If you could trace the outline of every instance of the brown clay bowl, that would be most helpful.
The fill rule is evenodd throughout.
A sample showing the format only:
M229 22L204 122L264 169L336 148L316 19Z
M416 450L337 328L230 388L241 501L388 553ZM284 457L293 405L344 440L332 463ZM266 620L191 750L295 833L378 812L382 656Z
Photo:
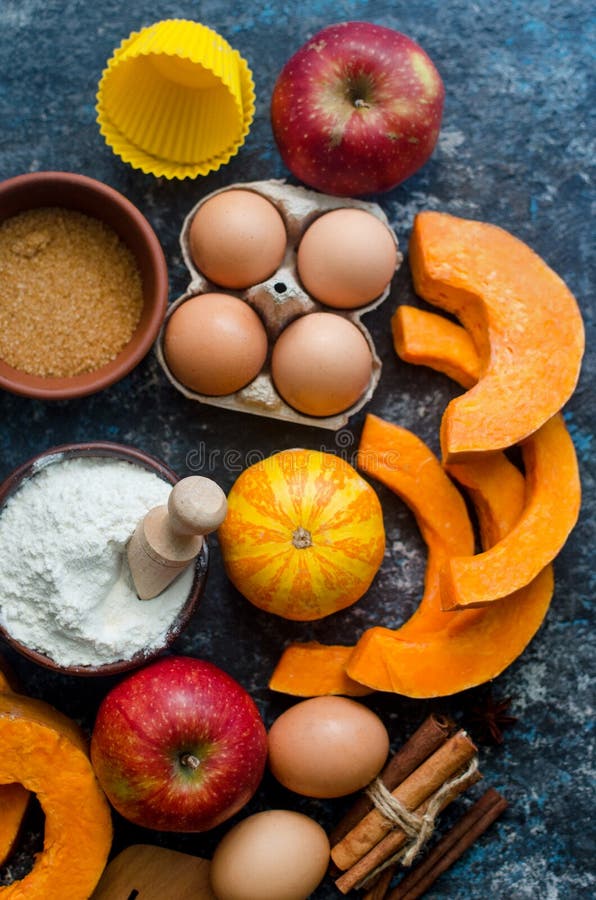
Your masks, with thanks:
M63 674L81 676L102 676L118 674L143 665L164 653L187 626L203 593L206 581L209 561L207 541L205 539L201 552L196 561L194 578L187 600L170 627L163 647L155 648L148 652L139 652L130 658L95 666L78 665L74 666L61 666L38 650L31 649L15 639L5 628L0 625L0 636L13 648L29 660L46 668ZM131 446L99 441L84 443L71 443L54 447L35 456L15 469L0 485L0 515L7 500L19 489L23 482L47 466L55 464L64 459L76 457L111 457L138 465L152 472L173 485L179 480L178 475L163 462L147 453Z
M71 377L43 377L29 374L14 368L0 360L0 387L13 393L41 399L67 399L89 395L105 388L126 376L145 356L156 339L167 308L168 288L167 266L162 248L150 224L138 209L120 193L100 181L78 174L51 171L20 175L0 183L0 222L23 211L50 206L73 209L102 221L116 232L135 257L142 277L144 304L139 324L130 341L111 362L91 372Z

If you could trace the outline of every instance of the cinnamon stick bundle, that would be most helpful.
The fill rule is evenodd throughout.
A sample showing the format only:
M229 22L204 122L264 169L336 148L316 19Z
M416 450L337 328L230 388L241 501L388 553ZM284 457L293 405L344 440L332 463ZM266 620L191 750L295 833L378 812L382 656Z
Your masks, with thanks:
M453 865L474 843L502 813L508 807L508 801L493 788L489 788L439 841L424 860L409 871L396 888L386 896L386 900L416 900L424 895L441 874ZM378 893L375 900L382 900L385 895Z
M342 893L347 893L369 878L376 869L396 854L407 841L407 836L401 828L393 828L362 857L336 880L335 884ZM457 797L482 777L477 769L471 772L466 779L458 781L441 800L438 811L440 813ZM415 809L415 813L419 816L423 816L432 802L438 790ZM376 900L385 897L383 893L372 894ZM375 883L373 890L377 887Z
M393 791L402 782L443 744L454 730L454 724L444 716L431 714L411 736L405 744L398 750L378 776L389 791ZM373 802L366 793L361 793L353 805L335 827L329 836L331 847L335 846L350 831L373 809Z
M441 746L390 793L409 810L416 810L458 772L462 771L476 753L476 748L465 731L460 730ZM331 855L334 863L342 870L349 869L375 846L393 827L391 822L377 809L373 809L332 848Z

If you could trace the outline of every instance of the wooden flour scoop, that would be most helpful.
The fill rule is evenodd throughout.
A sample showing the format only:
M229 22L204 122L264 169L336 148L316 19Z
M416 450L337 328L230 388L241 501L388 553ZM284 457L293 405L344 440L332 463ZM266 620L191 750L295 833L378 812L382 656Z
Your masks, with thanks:
M184 853L150 845L133 845L122 851L107 867L93 895L91 900L165 900L170 897L179 900L216 900L209 884L209 861Z
M190 476L179 481L171 491L167 505L152 508L139 523L127 546L127 556L131 574L138 597L143 600L152 599L162 592L198 555L203 545L204 535L216 530L223 521L227 510L227 501L224 492L213 480L200 476Z

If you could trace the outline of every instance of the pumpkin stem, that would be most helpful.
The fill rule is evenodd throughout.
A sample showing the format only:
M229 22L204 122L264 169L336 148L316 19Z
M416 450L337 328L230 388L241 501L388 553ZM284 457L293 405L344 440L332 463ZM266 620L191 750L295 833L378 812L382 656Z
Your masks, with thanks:
M200 760L194 755L190 753L183 753L180 757L180 764L184 767L186 767L192 770L196 770L200 765Z
M312 537L310 531L300 526L294 531L292 539L293 546L297 549L305 549L312 546Z

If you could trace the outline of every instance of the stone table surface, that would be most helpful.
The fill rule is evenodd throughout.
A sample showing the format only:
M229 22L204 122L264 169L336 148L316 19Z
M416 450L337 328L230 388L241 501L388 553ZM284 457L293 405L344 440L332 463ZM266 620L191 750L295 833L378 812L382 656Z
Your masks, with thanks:
M594 396L593 203L594 123L593 12L586 0L479 0L370 2L317 0L311 3L253 0L249 7L212 0L162 3L146 0L2 0L0 7L0 178L38 170L68 170L96 177L127 195L150 220L167 254L172 300L183 292L188 281L177 238L185 213L206 193L232 182L288 177L272 139L268 109L274 81L285 60L316 30L335 21L362 18L400 30L416 39L434 60L447 86L442 133L432 160L407 182L376 200L383 208L406 251L414 214L428 207L496 223L526 241L565 280L578 299L585 319L588 348L578 388L564 411L581 466L584 500L580 520L555 564L556 590L546 621L524 654L491 684L496 698L512 697L511 713L519 718L500 746L479 745L484 784L498 787L511 802L507 813L427 895L433 898L520 898L566 900L593 897L593 701L594 477L592 446ZM131 444L162 458L181 475L194 472L216 478L227 491L238 473L230 459L250 460L251 450L263 454L298 445L352 455L367 410L412 429L437 451L440 414L457 389L445 377L398 362L391 344L389 320L398 302L413 301L407 258L387 301L365 318L384 364L380 386L368 406L338 433L226 411L185 400L165 379L153 353L119 384L87 399L52 404L0 393L0 478L40 450L65 442L104 439ZM104 64L124 36L162 18L197 18L222 34L250 63L256 82L257 113L245 145L230 163L207 177L177 182L155 179L123 164L102 141L95 119L95 91ZM367 625L403 622L419 602L426 554L410 512L378 485L388 530L385 563L367 597L349 610L313 624L290 623L253 609L226 581L216 541L212 541L211 572L202 607L174 649L216 662L251 691L267 724L293 701L269 691L267 681L285 643L308 639L349 644ZM90 731L97 706L114 679L78 680L48 673L1 647L27 692L55 704ZM392 695L374 695L366 701L384 718L396 748L431 709L450 713L481 740L470 711L487 697L486 685L439 701L418 701ZM203 835L160 834L133 827L117 817L114 851L134 842L155 843L209 857L227 825ZM329 828L340 817L344 801L305 801L275 786L269 776L243 814L276 805L303 810ZM23 871L31 851L39 847L39 821L34 818L13 863L2 871L4 881ZM327 880L312 895L322 900L340 895Z

